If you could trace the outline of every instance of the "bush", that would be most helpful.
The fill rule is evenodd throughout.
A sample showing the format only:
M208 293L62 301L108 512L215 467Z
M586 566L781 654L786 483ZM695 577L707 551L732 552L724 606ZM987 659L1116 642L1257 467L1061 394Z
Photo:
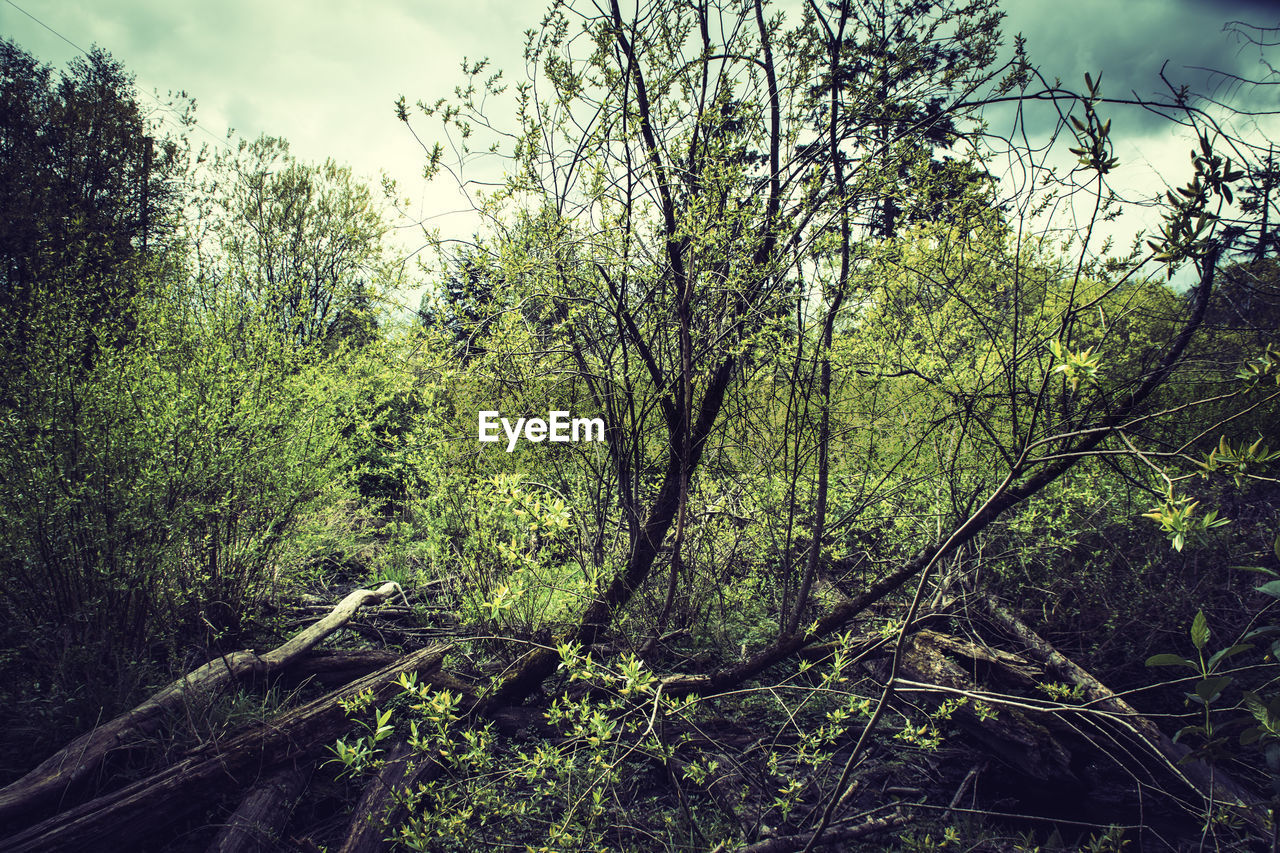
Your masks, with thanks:
M90 326L75 299L56 287L45 287L22 369L4 378L7 401L0 426L0 535L9 547L0 560L0 599L39 667L72 648L90 650L97 661L165 652L183 643L207 646L221 632L238 630L244 612L275 577L275 560L297 520L343 491L346 450L335 412L345 389L338 372L345 355L314 357L291 346L271 324L228 298L198 299L178 275L169 273L150 283L136 301L129 329L93 327L100 339L116 340L87 365L76 353Z

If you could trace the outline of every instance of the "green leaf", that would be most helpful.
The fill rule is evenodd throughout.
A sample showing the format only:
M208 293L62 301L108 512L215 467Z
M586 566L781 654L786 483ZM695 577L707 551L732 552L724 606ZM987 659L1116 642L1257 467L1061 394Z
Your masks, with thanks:
M1164 666L1183 666L1187 667L1193 671L1199 672L1199 668L1197 664L1192 661L1174 654L1169 654L1159 654L1149 657L1145 663L1147 667Z
M1233 680L1230 676L1219 676L1210 678L1203 679L1196 684L1195 691L1197 695L1207 703L1214 701L1221 693Z
M1207 624L1207 620L1202 611L1198 611L1191 628L1190 635L1193 645L1199 650L1204 648L1210 636L1210 631Z
M1228 659L1236 655L1254 648L1251 644L1245 643L1241 643L1219 651L1210 657L1208 664L1211 671L1219 662Z
M1235 565L1228 568L1235 570L1246 571L1276 577L1277 573L1273 570L1269 568L1258 566Z
M1249 690L1243 691L1243 703L1259 724L1265 725L1269 720L1269 713L1268 709L1256 692Z
M1274 580L1256 588L1256 591L1269 595L1280 600L1280 580Z
M1189 734L1205 734L1205 730L1203 726L1187 726L1182 728L1176 733L1172 739L1173 742L1177 743L1182 736Z

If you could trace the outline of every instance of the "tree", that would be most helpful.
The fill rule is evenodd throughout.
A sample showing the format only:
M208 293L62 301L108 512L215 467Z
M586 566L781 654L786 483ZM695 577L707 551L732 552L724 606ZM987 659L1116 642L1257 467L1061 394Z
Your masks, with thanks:
M441 329L456 343L463 363L467 362L478 347L477 339L485 334L487 327L486 319L497 309L495 285L488 277L490 272L485 261L485 250L482 245L472 254L465 253L446 264L442 274L442 285L436 293L429 289L422 296L417 315L424 329Z
M822 16L809 9L799 27L784 33L780 18L767 22L763 5L729 9L708 5L647 11L625 20L618 4L580 23L594 50L581 60L568 53L571 13L556 7L542 30L531 35L527 55L556 95L544 101L534 83L518 86L521 126L514 140L515 175L485 204L512 211L511 228L498 221L494 266L520 299L545 306L551 345L573 368L608 424L619 511L629 539L626 565L582 624L587 639L643 584L668 534L672 534L669 602L678 586L691 483L709 438L719 423L727 391L762 365L758 347L789 328L797 343L791 375L817 353L819 411L830 405L830 352L838 319L852 304L851 281L873 242L889 233L885 189L898 173L885 165L889 143L952 144L962 136L984 81L998 95L1014 84L1019 64L1003 79L990 68L995 21L989 3L971 9L925 3L899 6L841 4ZM810 541L823 541L829 419L795 456L818 458ZM470 114L499 81L482 81L480 64L460 107L425 106L466 136L484 117ZM796 644L821 551L815 547L782 617L782 633ZM812 428L809 421L788 424L797 435ZM885 100L887 87L901 93L901 104ZM555 141L566 134L575 141L562 150ZM901 52L884 47L901 36Z
M814 93L815 129L832 127L840 144L817 143L817 155L863 163L876 162L876 168L856 170L861 180L878 184L860 191L870 194L862 212L873 237L890 237L897 233L904 205L916 208L930 204L927 199L911 199L918 187L962 196L965 181L949 188L938 181L918 181L920 169L940 172L955 171L935 157L935 150L947 151L967 138L966 112L956 106L990 82L1000 40L998 27L1003 14L994 2L960 3L925 0L878 0L862 3L830 2L808 5L821 33L814 47L829 54L829 63Z
M78 696L47 721L53 731L78 715L116 706L173 659L232 636L280 567L298 520L344 491L353 465L344 420L358 407L358 380L346 345L370 340L374 330L373 299L396 278L379 242L384 229L368 190L338 166L308 167L293 162L280 142L244 150L260 157L256 171L218 173L205 163L203 194L191 193L183 140L153 140L125 68L98 49L59 76L7 41L0 41L0 334L4 341L0 396L0 531L7 547L0 561L0 604L19 677L13 694L36 690L25 673L39 672L52 693Z
M8 340L7 359L20 358L30 331L30 314L35 303L46 298L64 299L93 331L103 320L124 313L137 289L139 253L144 246L157 247L173 229L182 167L178 140L154 140L135 95L131 75L107 53L95 47L85 58L75 58L59 76L4 38L0 42L0 240L0 327ZM90 330L80 355L91 360L99 336Z
M158 345L122 351L144 368L104 359L88 400L125 425L75 447L140 448L157 487L127 495L195 495L161 530L187 537L171 559L218 596L269 556L280 532L263 513L317 499L346 438L369 438L362 487L398 516L391 533L404 577L409 540L439 569L467 631L445 674L418 670L430 653L411 655L392 703L394 667L312 706L332 738L339 707L365 730L330 747L340 773L376 772L355 810L345 849L366 849L390 835L414 847L676 848L811 849L900 826L881 793L917 750L935 749L950 718L1008 766L1011 783L1070 779L1095 758L1134 783L1142 821L1150 792L1168 786L1180 808L1201 797L1204 833L1271 831L1252 793L1188 754L994 599L994 591L1040 605L1040 581L1110 532L1072 528L1084 512L1123 526L1140 503L1180 549L1222 526L1182 494L1193 460L1207 475L1250 476L1272 451L1223 439L1205 461L1194 456L1204 437L1275 411L1275 353L1230 368L1196 365L1221 279L1256 223L1225 221L1248 168L1221 153L1250 150L1182 98L1137 106L1180 117L1196 134L1187 181L1168 194L1160 233L1123 255L1097 243L1112 206L1111 102L1091 74L1078 89L1043 80L1019 50L997 67L995 9L989 2L811 2L791 21L755 2L660 0L626 10L610 5L555 3L528 42L529 78L514 88L515 130L488 147L502 80L473 63L455 101L424 105L461 153L506 151L504 182L477 201L486 226L470 250L443 256L445 309L428 318L438 331L402 342L422 360L367 393L334 380L324 292L345 293L342 277L317 277L305 262L276 265L310 230L308 181L264 141L215 201L210 252L146 330ZM118 828L134 844L139 809L173 821L216 764L239 768L288 761L319 744L234 737L235 754L163 771L9 839L32 847ZM470 441L478 408L532 414L542 407L602 415L604 446L502 448ZM45 470L67 530L85 531L75 488L108 452L70 466L27 464L18 419L8 419L11 480ZM1046 140L990 130L990 104L1049 104L1057 116ZM48 514L24 499L36 486L12 490L3 518L31 540ZM545 690L555 695L515 737L488 723ZM39 784L43 797L88 774L107 749L68 772L73 743ZM1065 242L1043 215L1065 194L1089 214ZM209 437L207 455L169 453L173 433ZM1197 669L1206 704L1230 647ZM998 157L1029 177L1014 188L988 178ZM1195 283L1182 294L1163 284L1174 267L1192 267ZM1047 151L1070 145L1069 175L1046 168ZM153 425L134 414L152 397L169 402ZM962 799L950 785L937 809L940 828ZM105 584L94 591L127 603L130 584ZM95 569L100 553L80 546L66 551ZM429 168L464 168L435 147ZM107 533L123 525L105 511L90 520ZM335 429L336 410L355 411L353 429ZM1246 387L1210 387L1232 368ZM1192 645L1206 649L1204 618L1192 624ZM32 561L11 560L6 574L19 580ZM121 479L114 469L96 474L106 490ZM105 732L137 731L128 715ZM148 425L159 439L125 441ZM750 748L729 743L736 722Z
M242 141L234 155L215 157L202 180L197 203L200 213L193 227L200 286L235 293L273 321L299 348L368 342L376 325L376 308L399 283L400 273L383 240L388 229L370 191L348 168L329 161L319 165L304 164L292 156L285 140L264 136L251 143Z
M490 278L509 290L501 305L539 306L539 321L503 355L493 343L491 367L536 351L540 369L581 385L607 422L612 494L590 506L604 516L615 501L621 545L576 625L555 639L589 646L629 611L662 559L671 563L664 602L639 620L651 638L660 633L675 598L696 584L684 557L716 470L742 477L725 415L768 376L791 378L784 411L781 434L753 449L762 460L789 459L788 490L741 490L767 522L785 523L775 635L713 673L671 678L667 690L729 690L837 631L911 581L918 591L904 609L896 648L903 648L928 586L997 520L1095 454L1126 453L1160 415L1154 395L1183 363L1234 235L1214 224L1241 175L1213 149L1218 136L1204 116L1179 102L1163 105L1200 131L1192 180L1174 197L1152 253L1114 256L1092 242L1114 166L1099 86L1090 76L1080 92L1038 80L1019 49L1005 66L994 67L997 16L991 4L836 2L823 11L810 4L791 30L762 4L652 4L626 13L618 2L591 11L557 3L529 39L525 57L534 74L515 88L517 116L506 186L481 199L491 227ZM1017 203L1019 229L992 215L977 122L984 103L1046 99L1075 110L1075 153L1096 213L1067 258L1054 258L1043 239L1030 238L1049 184L1029 184ZM868 508L888 508L904 535L877 570L833 605L815 606L814 585L839 566L835 545ZM1193 264L1198 280L1175 323L1146 340L1105 317L1151 304L1149 272L1159 265ZM441 118L465 158L476 129L494 125L482 105L504 87L478 63L456 104L423 104L425 114ZM547 646L523 653L492 701L518 701L554 672L563 654ZM868 484L832 511L832 443L861 430L871 435L850 454L848 479ZM853 756L823 797L819 837L843 794ZM966 166L950 169L930 149L965 142L972 153ZM907 174L921 177L917 200L892 189ZM1004 141L1032 172L1041 169L1012 136ZM858 750L893 694L893 672ZM888 410L903 419L899 428L881 427ZM431 169L446 167L440 146L431 152ZM905 230L903 208L924 227Z

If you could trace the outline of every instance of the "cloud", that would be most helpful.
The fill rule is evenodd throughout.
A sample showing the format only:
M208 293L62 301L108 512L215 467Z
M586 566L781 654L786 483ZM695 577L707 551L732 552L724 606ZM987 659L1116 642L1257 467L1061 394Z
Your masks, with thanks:
M413 196L416 215L438 215L466 204L444 180L423 188L419 175L425 155L408 130L395 120L392 104L401 93L411 102L449 96L460 81L459 62L488 55L513 78L522 74L523 30L539 24L544 4L478 0L455 4L369 0L360 4L319 4L302 0L224 0L216 4L179 4L163 0L14 0L37 17L84 48L96 41L135 73L142 91L184 89L198 99L200 124L211 136L222 137L227 126L252 139L263 132L287 138L298 157L313 161L331 157L371 179L384 170L400 180L403 193ZM1280 18L1274 0L1007 0L1006 34L1025 33L1031 60L1072 88L1081 88L1084 72L1102 73L1104 96L1145 97L1166 94L1158 75L1163 66L1171 82L1253 109L1280 109L1280 86L1256 87L1199 69L1214 68L1248 79L1268 72L1265 54L1238 31L1223 31L1228 20L1274 25ZM1186 179L1188 136L1142 108L1108 107L1119 156L1145 170L1147 177L1118 176L1137 194L1151 196L1164 187L1152 174L1170 174L1177 184ZM0 3L0 28L41 59L62 66L75 50L5 3ZM1049 108L1028 109L1032 133L1046 134L1058 116ZM993 132L1007 131L1011 110L989 112ZM434 126L423 120L416 126L434 142ZM449 225L457 236L465 236L471 225ZM501 119L511 114L499 105L493 112ZM779 8L800 5L787 0Z
M1186 85L1192 92L1247 109L1280 109L1280 86L1249 86L1233 78L1260 79L1270 74L1258 47L1247 43L1227 22L1240 20L1262 25L1280 22L1274 4L1236 0L1127 0L1122 5L1109 0L1019 0L1008 5L1005 32L1025 34L1029 57L1051 80L1056 77L1072 88L1081 88L1084 72L1102 75L1104 96L1167 99L1172 93L1161 74L1175 87ZM1168 123L1155 114L1135 108L1124 115L1129 132L1141 135L1162 130Z

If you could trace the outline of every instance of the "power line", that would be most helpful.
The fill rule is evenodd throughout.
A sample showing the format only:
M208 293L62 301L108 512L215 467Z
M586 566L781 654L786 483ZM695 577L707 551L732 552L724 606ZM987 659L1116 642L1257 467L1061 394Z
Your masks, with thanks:
M83 54L88 55L87 51L82 48L71 40L13 2L13 0L5 0L8 4L63 41Z
M87 58L91 58L90 53L66 36L11 0L5 0L6 3L76 50ZM155 103L158 109L174 117L178 122L180 126L187 124L182 116L166 105L154 94L142 91L135 86L135 90L143 93ZM205 128L196 121L191 121L192 125L218 143L224 146L230 151L235 151L225 138L220 137Z

